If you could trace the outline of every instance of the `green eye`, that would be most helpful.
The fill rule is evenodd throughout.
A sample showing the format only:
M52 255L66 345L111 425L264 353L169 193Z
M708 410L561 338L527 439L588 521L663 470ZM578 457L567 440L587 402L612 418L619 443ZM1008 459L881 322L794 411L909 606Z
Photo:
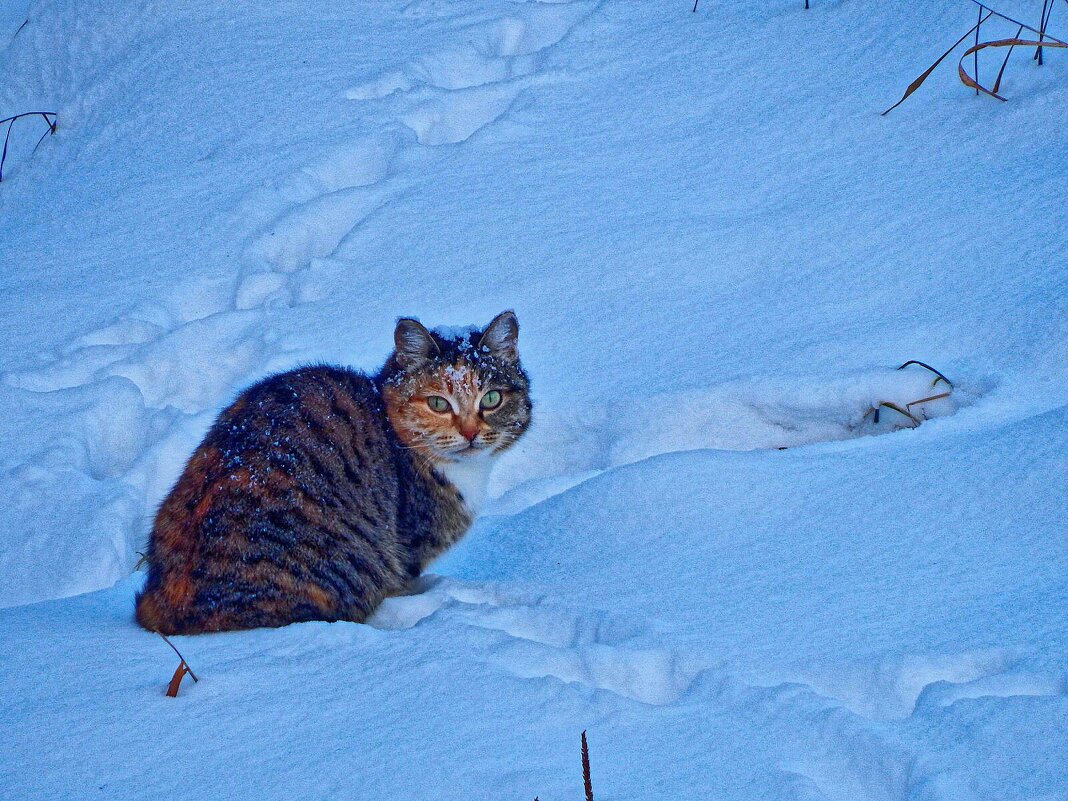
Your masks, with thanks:
M434 411L439 413L448 411L451 408L449 402L443 397L434 395L436 396L429 396L427 399L428 406Z
M502 396L500 392L496 390L491 390L484 395L481 400L480 405L482 409L487 410L493 409L499 406L502 400Z

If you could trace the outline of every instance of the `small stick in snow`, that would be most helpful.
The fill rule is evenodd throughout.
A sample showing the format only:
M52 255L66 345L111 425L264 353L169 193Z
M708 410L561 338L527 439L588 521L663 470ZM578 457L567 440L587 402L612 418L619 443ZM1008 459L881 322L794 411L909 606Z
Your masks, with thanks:
M180 663L172 677L165 695L169 697L177 697L179 688L182 680L187 673L190 675L195 683L199 681L199 679L188 665L183 656L169 639L161 633L157 632L160 636L180 658Z

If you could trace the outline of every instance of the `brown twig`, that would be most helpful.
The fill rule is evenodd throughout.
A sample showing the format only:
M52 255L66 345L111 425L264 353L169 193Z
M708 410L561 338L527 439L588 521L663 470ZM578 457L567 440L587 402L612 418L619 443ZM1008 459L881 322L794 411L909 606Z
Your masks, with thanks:
M168 686L166 693L167 697L176 697L182 680L187 673L190 675L195 683L199 681L199 679L189 666L181 653L167 637L158 631L157 633L179 657L180 663L178 667L175 671Z
M184 661L181 661L178 667L175 671L168 685L166 693L166 697L177 697L181 682L185 675L190 672L188 667Z

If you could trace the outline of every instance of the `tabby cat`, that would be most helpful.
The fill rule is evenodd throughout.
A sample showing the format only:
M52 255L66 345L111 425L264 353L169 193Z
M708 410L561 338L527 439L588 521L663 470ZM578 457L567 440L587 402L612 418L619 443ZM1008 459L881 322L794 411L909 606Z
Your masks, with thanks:
M386 596L401 592L429 563L468 530L495 457L514 444L530 424L529 382L517 353L518 323L513 312L505 311L482 330L430 331L414 319L400 319L394 334L395 350L376 377L330 365L306 367L267 378L246 390L218 418L157 513L147 554L148 578L136 601L136 618L144 628L166 634L185 634L282 625L306 620L363 621Z

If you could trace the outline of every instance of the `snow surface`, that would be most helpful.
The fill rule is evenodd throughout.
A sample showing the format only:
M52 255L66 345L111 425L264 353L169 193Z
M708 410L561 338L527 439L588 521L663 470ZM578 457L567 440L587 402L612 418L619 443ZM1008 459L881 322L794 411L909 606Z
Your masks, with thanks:
M692 2L437 0L247 3L8 0L0 3L0 111L56 110L60 129L30 155L38 134L17 127L0 192L0 495L0 798L270 798L579 799L578 732L588 729L597 799L790 799L797 801L1051 801L1068 797L1068 455L1068 149L1068 55L1050 50L1042 69L1018 51L1006 69L1004 105L964 90L949 59L918 93L885 119L877 114L974 19L974 4L815 0L807 13L796 0ZM388 599L369 625L305 623L281 629L174 639L201 679L164 698L176 658L163 642L133 624L134 569L155 509L214 416L240 388L268 372L323 359L374 370L388 353L398 315L444 326L483 324L506 307L519 314L521 354L535 384L535 427L496 467L483 517L410 596ZM913 357L935 365L956 382L952 396L918 406L919 428L884 407L877 425L868 410L882 401L903 405L946 389L921 368L891 369ZM1041 3L1012 0L1004 10L1034 20ZM1068 8L1055 5L1050 32L1066 39Z

